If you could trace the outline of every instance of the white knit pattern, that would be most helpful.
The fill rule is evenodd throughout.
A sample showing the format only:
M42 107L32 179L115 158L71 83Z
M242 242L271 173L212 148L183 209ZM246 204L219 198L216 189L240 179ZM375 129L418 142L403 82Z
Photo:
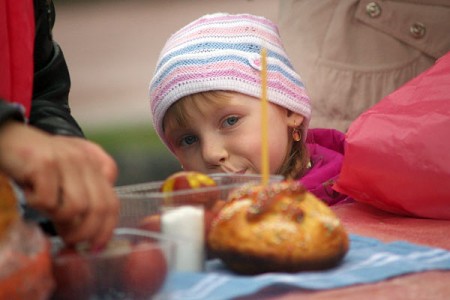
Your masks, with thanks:
M220 13L204 16L190 23L171 36L161 52L153 78L150 84L150 97L154 128L163 141L167 144L163 132L163 118L168 108L174 103L185 96L201 92L216 90L234 91L260 98L261 94L260 53L262 48L267 48L268 84L267 96L269 101L305 116L305 131L309 122L311 114L310 100L306 93L300 77L293 68L284 50L276 25L266 18L245 14L233 15ZM307 136L304 131L303 137Z

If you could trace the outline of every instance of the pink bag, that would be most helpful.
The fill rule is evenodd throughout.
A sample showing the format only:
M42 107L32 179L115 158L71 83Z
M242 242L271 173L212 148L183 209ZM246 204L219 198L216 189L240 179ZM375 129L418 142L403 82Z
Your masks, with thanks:
M450 219L450 52L438 60L435 65L392 93L357 118L351 125L346 136L345 154L341 173L334 187L337 191L348 195L358 201L370 204L381 209L398 214L420 217L440 219Z

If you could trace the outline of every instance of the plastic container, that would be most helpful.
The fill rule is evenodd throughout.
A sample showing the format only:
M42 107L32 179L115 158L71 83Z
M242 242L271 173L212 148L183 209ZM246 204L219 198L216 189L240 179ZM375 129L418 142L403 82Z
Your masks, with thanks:
M160 292L167 276L172 269L177 242L160 234L138 229L126 228L119 228L115 230L114 235L107 248L97 253L87 251L67 249L59 238L52 239L52 260L53 272L56 283L56 290L51 299L57 300L82 299L94 300L101 299L164 299Z
M133 185L118 187L116 191L121 202L120 226L135 227L156 232L161 232L167 236L178 241L183 241L183 247L176 250L174 271L189 271L193 272L202 271L204 267L205 258L212 256L205 243L211 223L218 212L233 191L247 184L260 184L263 178L259 175L242 175L219 173L209 175L215 182L217 186L202 187L171 192L159 192L164 181L159 181ZM283 176L271 176L270 181L274 182L283 180Z
M175 191L176 192L164 193L160 192L160 188L164 181L157 181L132 185L117 187L116 191L121 202L120 226L133 227L137 227L144 217L154 214L159 214L164 205L203 205L208 211L219 200L226 200L231 192L245 184L256 183L260 183L262 179L261 175L241 174L243 175L221 173L209 174L209 176L216 181L217 186ZM272 175L269 181L274 182L283 180L283 176L279 175Z
M6 232L0 241L0 299L5 299L24 300L28 299L45 300L49 298L55 286L51 270L50 248L50 244L45 236L37 225L33 223L26 223L19 219L9 225L8 232Z

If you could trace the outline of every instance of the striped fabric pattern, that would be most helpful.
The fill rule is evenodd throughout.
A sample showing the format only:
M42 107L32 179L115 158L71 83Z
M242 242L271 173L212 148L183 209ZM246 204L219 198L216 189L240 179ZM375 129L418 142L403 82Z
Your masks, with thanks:
M268 100L279 105L304 116L306 125L308 124L311 114L310 100L305 91L304 85L300 77L295 71L287 56L275 24L266 18L247 14L232 15L225 13L217 13L204 16L185 26L169 38L161 52L149 90L154 129L165 143L162 127L163 118L168 108L182 97L196 93L214 90L221 90L239 92L259 99L261 95L261 66L260 55L262 47L267 48L268 84Z

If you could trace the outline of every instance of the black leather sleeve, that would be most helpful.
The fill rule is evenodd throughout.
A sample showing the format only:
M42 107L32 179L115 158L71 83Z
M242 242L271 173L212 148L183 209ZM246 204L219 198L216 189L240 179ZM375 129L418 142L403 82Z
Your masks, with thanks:
M24 121L24 118L22 110L18 105L12 104L2 99L0 99L0 127L5 121L10 120Z
M55 20L55 12L52 0L34 0L35 12L36 29L34 59L34 74L33 93L31 111L29 121L30 125L41 129L53 134L57 134L84 137L82 130L71 114L68 98L71 83L68 68L62 50L52 38L52 30Z

